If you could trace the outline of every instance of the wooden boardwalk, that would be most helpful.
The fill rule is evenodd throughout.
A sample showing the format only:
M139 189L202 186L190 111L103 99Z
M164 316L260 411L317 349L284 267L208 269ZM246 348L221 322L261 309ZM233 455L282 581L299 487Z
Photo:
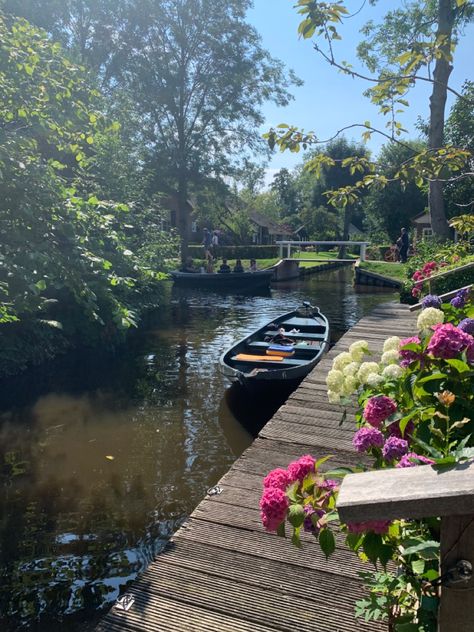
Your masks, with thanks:
M325 632L386 631L385 625L354 620L354 601L362 595L362 587L356 572L364 567L338 537L336 552L327 562L314 539L308 535L303 536L303 548L299 551L289 541L265 532L261 526L258 506L262 488L262 478L271 468L287 466L290 461L309 453L318 457L333 453L330 466L353 464L360 460L351 445L354 426L350 413L344 426L339 427L342 407L329 404L326 396L325 377L334 357L355 340L366 339L373 350L380 350L383 342L390 335L408 336L414 334L416 317L404 306L391 303L379 307L349 331L303 382L260 433L258 437L219 482L223 490L221 494L204 499L159 556L128 591L136 600L128 612L112 609L97 627L97 632L131 631L162 632L180 631L219 632L309 631Z

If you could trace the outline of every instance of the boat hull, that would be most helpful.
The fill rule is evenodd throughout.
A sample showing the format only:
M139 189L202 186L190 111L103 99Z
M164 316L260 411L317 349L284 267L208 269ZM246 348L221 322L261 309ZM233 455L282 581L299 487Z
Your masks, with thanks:
M294 390L316 365L329 348L329 343L330 334L328 321L316 308L316 316L302 317L299 309L281 316L240 341L221 356L220 363L222 373L231 380L239 383L252 393L270 392L276 389ZM293 340L294 356L273 361L268 354L270 328L274 327L273 331L283 325L291 326L292 324L301 326L301 331L296 329L290 330L286 335ZM262 356L262 352L268 355Z

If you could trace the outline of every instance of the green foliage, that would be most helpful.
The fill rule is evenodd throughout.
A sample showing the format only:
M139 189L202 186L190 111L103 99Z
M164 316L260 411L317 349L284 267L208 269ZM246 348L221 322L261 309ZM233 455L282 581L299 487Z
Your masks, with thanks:
M276 258L278 255L279 247L274 245L248 245L244 246L218 246L218 254L220 258L235 259L267 259ZM200 259L204 259L204 248L200 245L190 245L189 250L190 254L193 258Z

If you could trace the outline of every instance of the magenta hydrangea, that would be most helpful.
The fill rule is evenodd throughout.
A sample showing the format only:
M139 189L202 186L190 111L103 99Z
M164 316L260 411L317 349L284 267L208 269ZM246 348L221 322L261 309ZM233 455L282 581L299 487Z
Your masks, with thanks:
M385 460L390 461L399 459L408 452L408 442L404 439L399 438L395 436L392 436L387 439L382 449L382 454Z
M302 482L308 473L314 471L315 459L310 455L304 455L297 460L289 464L287 471L290 482L298 481Z
M284 491L278 488L272 487L264 489L260 502L261 517L264 528L268 531L276 531L278 527L285 519L289 504L289 500Z
M352 443L357 452L365 452L372 448L377 447L381 448L384 443L384 437L382 433L374 427L361 427L355 434L352 440Z
M431 338L427 347L428 353L432 354L435 358L448 359L456 358L460 353L468 348L474 340L473 337L456 327L450 323L436 325L432 328L435 330Z
M399 354L401 358L400 366L404 368L408 367L411 363L422 358L421 354L415 351L411 350L404 350L402 347L409 344L420 344L420 340L418 336L413 336L401 340L399 346Z
M269 472L269 474L264 478L263 483L263 488L277 488L285 491L291 482L289 478L287 470L281 468L277 468Z
M368 400L365 406L363 414L364 417L369 424L376 428L380 427L383 421L396 411L397 405L395 401L389 397L383 395L373 397Z
M387 533L389 527L391 522L390 520L375 520L371 521L367 521L356 523L347 523L347 527L350 533L365 533L371 531L377 534L383 534Z
M474 319L472 318L464 318L458 325L458 329L460 329L466 333L472 335L474 335Z
M435 461L424 456L411 452L409 452L403 456L399 462L395 467L400 468L414 467L418 465L425 464L433 464Z

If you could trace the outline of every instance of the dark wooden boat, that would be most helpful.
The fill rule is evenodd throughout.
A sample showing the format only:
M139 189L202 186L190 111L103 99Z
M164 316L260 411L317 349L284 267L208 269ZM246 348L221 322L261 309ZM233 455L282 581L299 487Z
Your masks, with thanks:
M199 288L218 289L227 289L232 290L236 289L243 290L265 287L269 287L274 271L272 269L253 272L233 273L198 273L174 271L170 273L176 285Z
M258 391L265 387L286 386L293 388L309 373L329 348L330 335L329 324L326 318L318 309L305 302L302 307L294 311L284 314L240 341L220 357L220 366L223 373L233 381L237 381L252 391ZM287 346L289 352L279 355L278 350L273 350L275 337L280 327L285 330L285 338L292 341L292 345Z

